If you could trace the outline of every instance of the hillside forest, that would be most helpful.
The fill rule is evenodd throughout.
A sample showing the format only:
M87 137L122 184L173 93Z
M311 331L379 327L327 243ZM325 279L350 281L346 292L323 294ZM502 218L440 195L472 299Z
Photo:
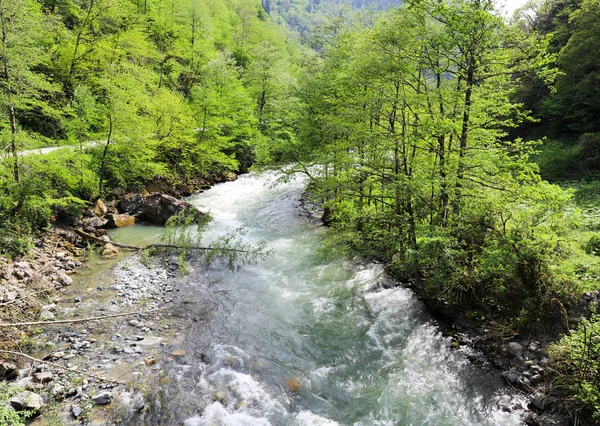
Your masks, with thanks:
M555 332L557 341L551 352L557 392L570 401L586 424L600 424L600 319L592 309L581 316L581 298L600 289L600 225L596 216L600 162L600 0L531 0L510 19L503 18L490 0L409 0L399 7L396 2L286 0L6 0L0 2L0 141L4 158L0 165L0 250L10 258L27 254L36 236L58 223L72 223L92 201L114 197L119 190L139 191L205 179L214 182L229 174L258 169L276 169L286 176L301 174L308 178L307 195L322 205L330 230L325 251L363 256L386 264L389 273L408 284L437 311L532 333ZM45 155L27 154L28 149L66 145L73 147Z

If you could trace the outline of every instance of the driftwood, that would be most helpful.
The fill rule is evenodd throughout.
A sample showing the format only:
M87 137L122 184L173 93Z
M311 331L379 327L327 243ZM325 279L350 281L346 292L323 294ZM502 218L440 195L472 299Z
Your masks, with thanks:
M15 323L0 323L0 328L15 327L38 325L44 325L67 324L78 323L82 322L95 321L112 318L135 315L145 315L168 310L171 308L162 308L153 310L132 312L116 314L94 317L80 318L60 320L48 321L25 322Z
M31 356L21 352L6 350L0 350L0 353L3 353L13 355L20 356L39 363L44 364L67 371L79 374L82 374L92 379L111 383L116 384L128 384L125 382L104 378L87 372L75 369L66 367L59 364L54 363L42 360Z
M141 246L131 245L119 243L112 241L108 242L101 239L76 228L75 233L83 238L90 240L102 245L111 244L116 247L138 251L155 248L178 249L183 249L201 251L212 251L217 249L212 247L190 246L185 246L158 243ZM219 247L218 250L223 250L228 252L243 253L251 253L250 251L241 249L227 248Z

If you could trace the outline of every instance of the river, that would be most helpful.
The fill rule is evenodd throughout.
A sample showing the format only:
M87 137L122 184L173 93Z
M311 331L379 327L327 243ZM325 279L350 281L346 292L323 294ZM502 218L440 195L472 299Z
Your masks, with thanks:
M250 242L265 241L272 254L264 261L230 270L222 265L192 269L181 289L185 300L201 302L189 304L190 315L202 318L189 329L182 344L187 354L181 361L167 364L160 413L146 419L148 423L194 426L223 425L233 426L256 425L383 425L521 425L518 414L502 411L499 402L512 398L518 406L518 401L468 362L464 352L452 349L436 324L410 290L394 285L379 265L348 259L324 260L317 252L327 229L301 214L299 198L303 187L300 181L274 186L272 175L253 175L240 176L237 181L222 184L187 199L193 204L212 213L214 220L204 236L207 242L240 226L249 231L245 237Z

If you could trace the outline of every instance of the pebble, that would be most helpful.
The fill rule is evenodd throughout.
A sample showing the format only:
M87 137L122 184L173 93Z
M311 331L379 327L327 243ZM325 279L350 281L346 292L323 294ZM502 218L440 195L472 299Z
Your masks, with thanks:
M55 315L51 312L46 310L42 311L41 312L39 318L40 321L48 321L53 320L55 319Z
M83 411L78 405L75 405L71 407L71 412L73 416L77 419L82 415Z
M52 380L53 380L53 374L50 372L41 372L33 375L34 380L40 383L46 383Z

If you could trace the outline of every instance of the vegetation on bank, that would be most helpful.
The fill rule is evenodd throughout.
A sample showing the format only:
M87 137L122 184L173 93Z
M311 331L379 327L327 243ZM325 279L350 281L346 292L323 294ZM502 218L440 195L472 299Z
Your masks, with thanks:
M140 190L156 181L173 184L213 173L245 172L254 162L308 175L311 193L326 206L331 248L382 260L394 276L412 283L419 294L443 310L485 320L495 320L521 331L561 330L566 333L553 350L558 389L570 395L588 421L599 421L597 315L569 331L568 314L579 315L581 295L600 289L600 230L580 196L594 192L594 183L578 192L548 183L543 178L577 177L598 171L599 115L597 70L599 0L548 0L521 10L510 25L498 16L489 0L414 0L385 12L352 16L339 12L306 39L315 50L306 50L286 37L282 25L302 33L326 11L336 10L337 1L285 3L231 0L60 0L12 0L0 3L0 102L2 109L0 136L6 157L0 163L0 251L16 257L31 248L31 235L44 230L53 222L77 217L91 199L110 196L112 189ZM70 144L74 148L45 155L19 155L27 147ZM383 0L376 4L384 10L391 3Z

